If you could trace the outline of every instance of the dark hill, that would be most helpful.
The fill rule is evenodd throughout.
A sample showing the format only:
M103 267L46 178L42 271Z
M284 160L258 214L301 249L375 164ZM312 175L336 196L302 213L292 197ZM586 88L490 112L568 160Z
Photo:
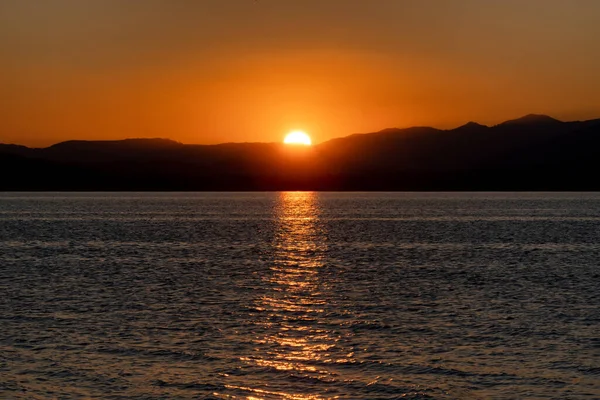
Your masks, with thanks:
M500 124L505 126L508 125L515 125L536 126L534 125L540 126L560 124L563 122L553 118L546 115L532 114L527 115L520 118L506 121Z
M0 165L9 177L0 181L0 190L600 190L596 177L600 171L600 120L562 122L546 116L530 115L490 127L472 122L452 130L442 130L425 127L402 129L389 129L369 134L358 134L336 139L308 148L287 146L276 143L230 143L218 145L187 145L163 139L134 139L119 141L69 141L43 149L30 149L22 146L0 145Z
M489 128L488 127L484 125L471 121L459 127L454 129L455 132L480 132L484 131Z

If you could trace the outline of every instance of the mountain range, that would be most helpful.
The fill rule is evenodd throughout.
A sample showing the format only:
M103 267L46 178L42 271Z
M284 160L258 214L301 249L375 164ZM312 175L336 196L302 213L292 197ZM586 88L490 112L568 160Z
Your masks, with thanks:
M0 144L0 166L3 172L0 187L3 191L56 190L108 191L165 190L366 190L600 190L600 119L565 122L543 115L532 114L493 126L487 126L472 122L451 130L442 130L429 127L396 128L338 138L310 147L285 145L278 143L230 143L215 145L188 145L165 139L131 139L116 141L67 141L45 148L30 148L18 145Z

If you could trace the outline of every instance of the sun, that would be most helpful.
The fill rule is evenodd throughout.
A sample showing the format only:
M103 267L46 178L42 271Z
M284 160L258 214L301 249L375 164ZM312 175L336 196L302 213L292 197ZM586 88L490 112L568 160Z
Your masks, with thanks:
M311 139L305 132L301 131L293 131L286 135L284 142L285 144L296 145L301 145L310 146L312 143Z

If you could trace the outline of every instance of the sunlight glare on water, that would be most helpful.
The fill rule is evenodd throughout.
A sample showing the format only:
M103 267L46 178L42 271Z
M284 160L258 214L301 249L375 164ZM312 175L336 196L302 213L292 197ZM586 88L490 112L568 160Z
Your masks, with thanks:
M320 212L317 194L312 192L285 192L280 194L275 209L275 219L276 223L273 246L274 259L269 273L262 277L265 287L269 288L268 292L255 301L255 318L252 322L255 326L255 347L252 355L240 358L242 361L258 368L271 368L294 375L303 380L312 379L325 382L331 378L331 372L321 365L337 361L329 350L336 345L336 337L332 330L319 327L319 320L326 309L329 288L320 279L320 269L323 264L327 235L320 221ZM267 390L269 382L262 382L262 387L252 388L237 388L255 393L253 398L262 399L261 395L274 395L293 400L309 400L324 399L325 397L306 393L306 389L298 388L298 392L288 393Z

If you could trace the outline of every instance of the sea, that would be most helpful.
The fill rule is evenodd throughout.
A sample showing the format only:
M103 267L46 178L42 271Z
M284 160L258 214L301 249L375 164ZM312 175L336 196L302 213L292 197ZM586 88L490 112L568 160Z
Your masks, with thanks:
M271 192L259 193L0 193L0 399L372 399L600 399L600 193L367 193Z

